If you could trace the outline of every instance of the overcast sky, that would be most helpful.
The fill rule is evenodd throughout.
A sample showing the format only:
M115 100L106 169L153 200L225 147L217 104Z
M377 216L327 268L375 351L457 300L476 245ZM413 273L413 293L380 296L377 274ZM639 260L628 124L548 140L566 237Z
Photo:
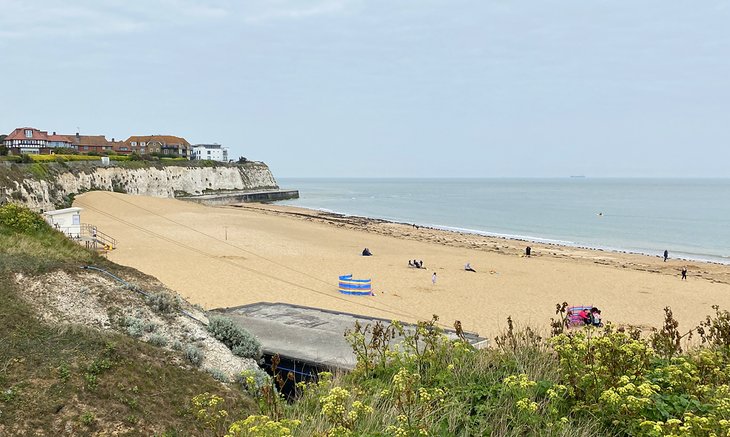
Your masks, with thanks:
M615 1L309 0L70 0L64 1L0 0L0 133L25 125L61 133L101 134L118 139L142 134L170 134L184 137L192 143L218 143L230 146L232 155L268 162L276 176L441 177L547 176L730 176L730 3L723 1Z

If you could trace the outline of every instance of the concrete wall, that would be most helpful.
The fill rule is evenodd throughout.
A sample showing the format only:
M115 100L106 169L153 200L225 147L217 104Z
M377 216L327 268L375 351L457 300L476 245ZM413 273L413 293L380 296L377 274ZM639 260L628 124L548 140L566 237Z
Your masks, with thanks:
M278 186L268 167L262 163L252 162L242 165L224 165L209 167L190 165L159 166L152 165L141 168L104 167L98 164L73 165L52 163L46 164L16 164L0 167L0 196L23 203L32 209L39 210L50 210L68 205L69 195L92 190L116 191L132 194L160 197L169 197L199 195L214 191L234 191L277 190Z
M212 206L229 205L231 204L250 202L268 202L282 200L294 199L299 198L299 190L270 190L268 191L263 191L240 193L234 193L215 195L209 195L189 197L185 197L181 199Z

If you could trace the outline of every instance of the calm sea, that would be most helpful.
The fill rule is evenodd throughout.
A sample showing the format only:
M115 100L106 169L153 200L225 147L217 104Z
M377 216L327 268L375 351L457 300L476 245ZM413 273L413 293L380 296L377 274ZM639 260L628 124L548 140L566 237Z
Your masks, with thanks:
M455 230L567 245L626 251L658 255L666 249L674 257L730 263L730 179L600 179L586 178L544 179L312 179L288 178L279 180L280 187L300 189L300 199L283 202L288 205Z

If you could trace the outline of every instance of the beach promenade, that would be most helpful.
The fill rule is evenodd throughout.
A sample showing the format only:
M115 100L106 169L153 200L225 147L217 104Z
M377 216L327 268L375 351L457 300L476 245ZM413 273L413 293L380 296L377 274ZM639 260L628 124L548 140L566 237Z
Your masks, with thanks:
M532 244L533 257L522 256L526 242L447 232L373 220L339 216L288 207L256 204L222 207L210 207L183 201L92 191L77 197L73 205L83 207L82 221L96 224L118 239L118 247L108 255L112 261L135 268L156 277L190 301L208 308L230 307L258 302L282 302L406 321L428 319L435 313L446 326L460 319L465 329L490 337L503 328L509 315L518 323L546 329L558 302L600 306L605 321L649 327L662 325L664 306L671 306L682 327L690 328L710 313L714 304L730 309L730 266L671 260L666 263L655 257ZM375 296L347 296L337 292L338 276L351 273L359 278L372 278ZM425 269L408 268L408 259L423 259ZM689 280L680 281L680 269L689 266ZM360 256L366 246L375 256ZM477 273L462 269L468 261ZM434 271L439 275L435 285L430 282Z

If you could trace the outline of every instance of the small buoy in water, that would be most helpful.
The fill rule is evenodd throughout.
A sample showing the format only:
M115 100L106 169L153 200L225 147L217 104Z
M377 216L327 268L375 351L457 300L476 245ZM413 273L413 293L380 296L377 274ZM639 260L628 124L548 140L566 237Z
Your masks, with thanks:
M596 215L601 216L603 216L603 214L604 213L600 212Z

